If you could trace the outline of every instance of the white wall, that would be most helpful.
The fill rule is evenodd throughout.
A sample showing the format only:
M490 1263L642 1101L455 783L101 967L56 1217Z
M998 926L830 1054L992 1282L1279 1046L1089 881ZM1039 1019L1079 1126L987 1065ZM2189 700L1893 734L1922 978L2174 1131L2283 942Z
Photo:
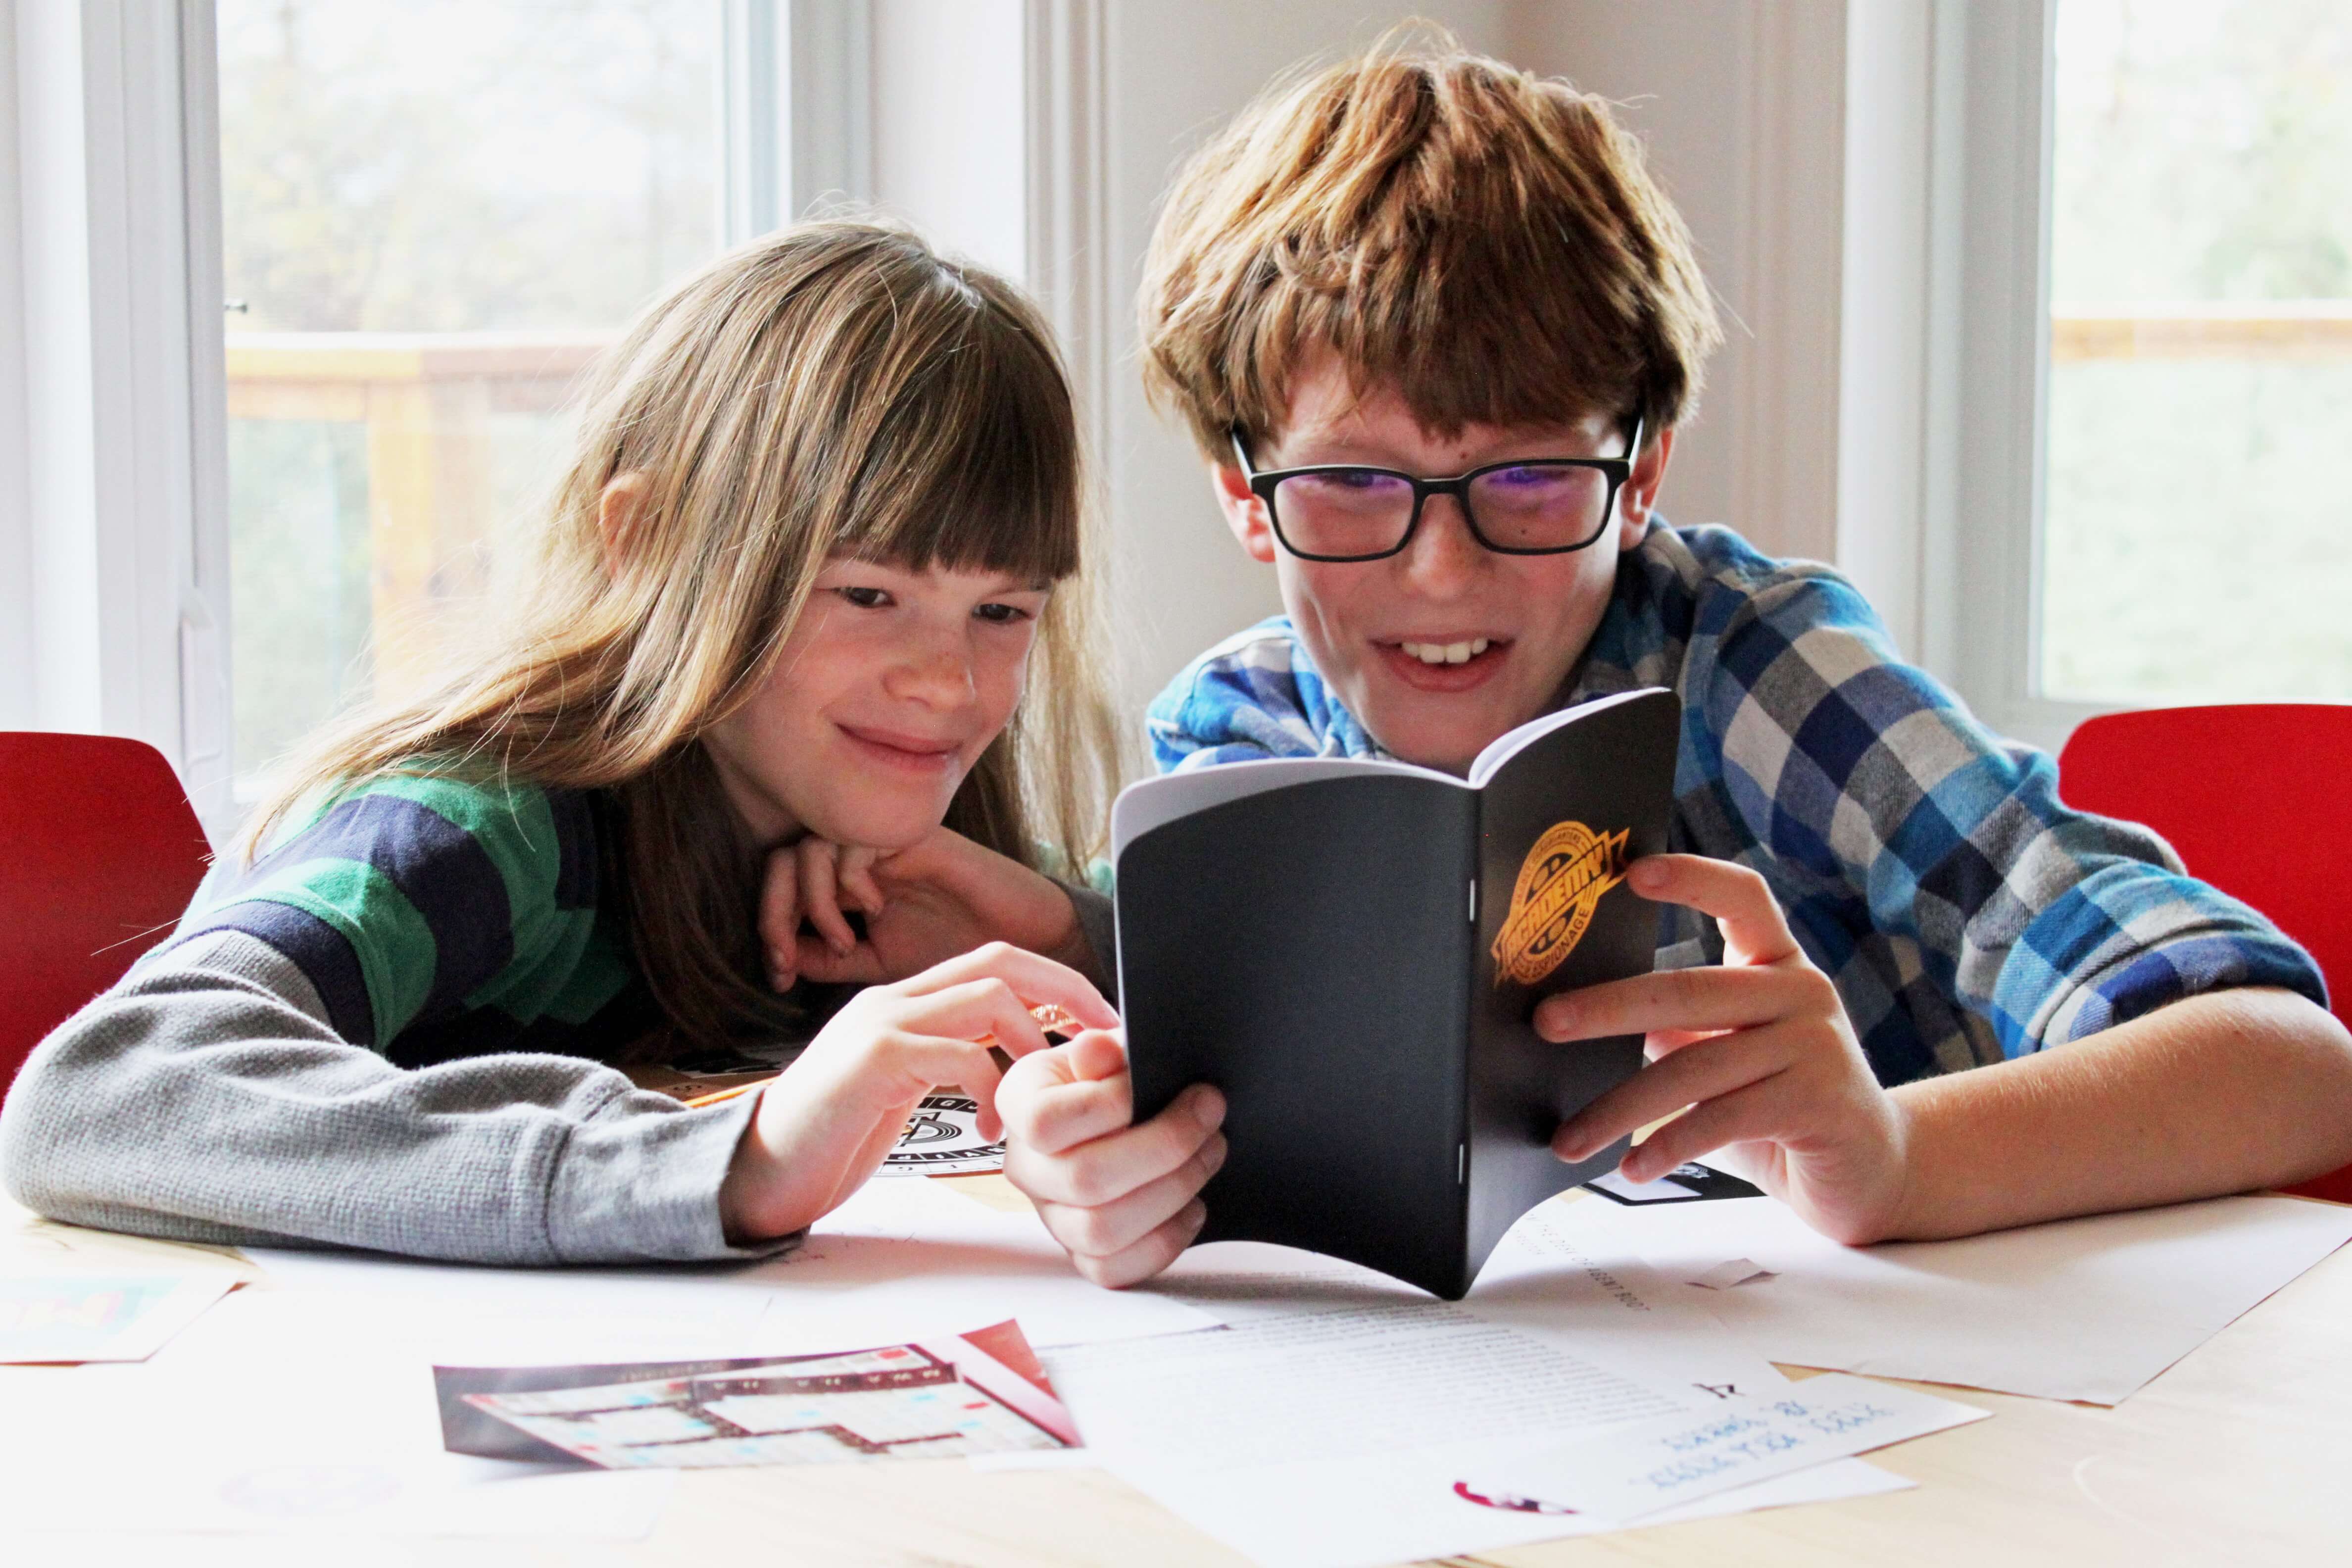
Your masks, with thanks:
M868 20L872 55L870 174L875 203L916 223L934 242L1017 279L1025 274L1027 229L1024 218L1024 0L870 0Z
M1712 363L1699 414L1679 435L1661 507L1676 522L1727 521L1772 553L1832 559L1836 548L1844 0L1664 0L1636 5L1616 0L1512 0L1503 52L1515 63L1615 100L1622 118L1645 142L1651 169L1686 219L1724 318L1727 342Z
M1104 82L1109 353L1104 463L1115 542L1110 603L1119 659L1117 700L1138 731L1143 705L1192 658L1225 635L1280 608L1270 569L1247 560L1226 532L1212 500L1203 462L1184 433L1147 408L1136 372L1134 297L1158 205L1181 159L1255 96L1278 72L1304 59L1363 47L1404 16L1417 15L1450 27L1471 47L1497 52L1504 45L1504 4L1462 0L1392 11L1368 10L1359 0L1108 0Z

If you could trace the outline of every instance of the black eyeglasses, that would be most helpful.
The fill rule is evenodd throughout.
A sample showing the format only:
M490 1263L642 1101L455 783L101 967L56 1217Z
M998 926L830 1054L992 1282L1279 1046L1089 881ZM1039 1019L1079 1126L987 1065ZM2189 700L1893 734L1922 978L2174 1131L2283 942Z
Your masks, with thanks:
M1485 466L1451 478L1427 479L1388 468L1354 465L1320 465L1259 472L1251 464L1242 430L1230 432L1234 450L1251 491L1265 502L1276 538L1294 557L1318 562L1369 561L1396 554L1409 544L1429 496L1451 495L1458 501L1473 537L1488 551L1510 555L1542 555L1574 552L1592 544L1607 528L1643 440L1643 422L1635 419L1625 457L1518 459Z

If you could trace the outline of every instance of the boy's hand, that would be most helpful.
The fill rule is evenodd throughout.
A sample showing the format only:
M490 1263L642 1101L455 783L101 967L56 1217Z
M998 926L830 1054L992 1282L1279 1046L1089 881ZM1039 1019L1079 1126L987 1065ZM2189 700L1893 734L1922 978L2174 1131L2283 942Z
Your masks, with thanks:
M1047 1050L1047 1041L1028 1008L1035 1004L1057 1003L1090 1028L1116 1026L1117 1016L1092 984L1063 964L996 942L943 963L905 981L862 990L827 1023L788 1069L761 1090L761 1103L737 1149L719 1196L726 1234L736 1239L771 1238L803 1228L840 1204L872 1174L899 1138L919 1101L938 1084L956 1083L978 1103L982 1135L996 1137L1003 1126L994 1101L999 1073L984 1037L1016 1058Z
M803 978L822 982L876 983L903 979L991 941L1003 941L1101 978L1068 894L1052 879L941 826L906 849L888 854L810 837L770 853L759 922L772 985L782 992ZM862 941L844 915L845 907L858 910L866 921Z
M1729 1152L1726 1163L1790 1205L1813 1227L1843 1242L1866 1242L1886 1234L1905 1197L1906 1126L1900 1108L1875 1081L1831 981L1804 957L1765 880L1748 868L1695 856L1658 854L1634 863L1626 884L1644 899L1685 905L1717 919L1726 952L1720 966L1657 973L1549 997L1535 1009L1535 1028L1544 1039L1565 1042L1630 1034L1645 1034L1649 1065L1560 1126L1551 1142L1562 1160L1582 1160L1643 1126L1681 1111L1628 1154L1620 1167L1628 1180L1648 1181L1718 1149Z
M1004 1175L1034 1202L1038 1214L1085 1278L1113 1289L1137 1283L1164 1269L1192 1242L1206 1219L1199 1191L1224 1163L1223 1097L1211 1085L1193 1085L1149 1122L1131 1126L1131 1085L1124 1047L1113 1034L1088 1031L1066 1045L1025 1056L1005 1074L996 1101L1008 1137Z

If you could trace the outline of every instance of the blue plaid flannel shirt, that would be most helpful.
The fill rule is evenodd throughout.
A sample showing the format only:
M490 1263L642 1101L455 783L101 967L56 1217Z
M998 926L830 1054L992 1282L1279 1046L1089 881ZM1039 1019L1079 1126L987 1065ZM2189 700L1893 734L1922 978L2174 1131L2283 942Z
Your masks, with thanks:
M2067 808L2048 755L1994 736L1930 676L1903 662L1866 600L1830 567L1764 558L1730 530L1657 525L1621 562L1612 603L1570 683L1570 704L1640 686L1670 687L1684 702L1670 847L1748 865L1768 879L1807 955L1832 978L1877 1076L1888 1085L2012 1057L2099 1031L2192 994L2238 985L2284 986L2325 1005L2325 985L2311 958L2253 910L2187 876L2170 847L2148 829ZM1285 617L1271 618L1218 645L1183 671L1151 706L1147 726L1161 772L1268 757L1385 755L1320 676ZM1675 968L1721 961L1720 933L1690 910L1663 909L1658 963Z

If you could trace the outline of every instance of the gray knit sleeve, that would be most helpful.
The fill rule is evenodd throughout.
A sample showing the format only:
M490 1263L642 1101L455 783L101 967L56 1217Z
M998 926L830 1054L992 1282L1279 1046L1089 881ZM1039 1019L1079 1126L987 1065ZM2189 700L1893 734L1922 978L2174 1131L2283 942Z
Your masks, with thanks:
M337 1037L310 981L273 948L246 934L223 931L162 949L52 1035L26 1064L0 1112L0 1181L21 1204L57 1219L173 1239L237 1245L344 1246L478 1263L538 1264L751 1257L784 1245L738 1249L722 1236L717 1194L760 1097L692 1111L593 1060L550 1055L498 1054L407 1071Z

